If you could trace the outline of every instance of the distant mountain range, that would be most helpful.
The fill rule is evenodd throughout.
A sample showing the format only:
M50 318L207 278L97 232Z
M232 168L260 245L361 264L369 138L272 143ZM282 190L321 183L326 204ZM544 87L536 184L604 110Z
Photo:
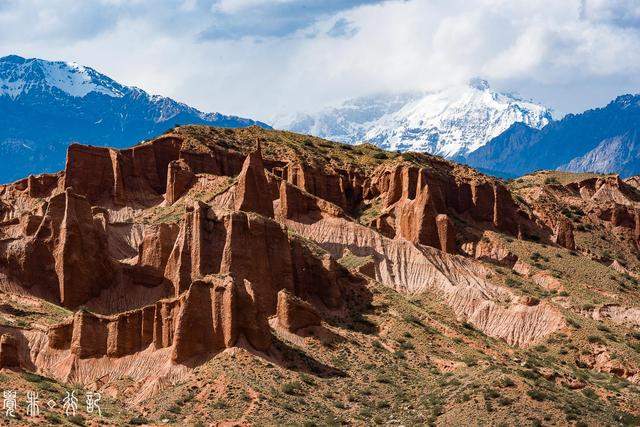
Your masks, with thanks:
M161 133L177 124L192 123L234 128L255 125L269 128L266 124L248 119L214 113L205 113L169 98L150 94L139 88L122 85L91 68L72 63L47 61L39 59L27 59L13 55L0 58L0 154L5 160L0 172L0 183L12 181L32 173L55 171L63 168L65 159L66 147L72 142L103 146L126 147Z
M365 97L347 101L339 106L326 109L314 114L298 114L281 117L275 120L274 127L317 136L346 143L370 142L382 148L392 150L428 152L450 158L465 155L477 149L506 130L514 123L523 123L533 128L541 128L552 121L551 111L542 105L523 100L514 95L493 91L485 80L473 79L468 85L452 87L438 92L393 94Z
M549 108L507 93L495 92L485 80L474 79L467 84L435 92L416 92L376 95L354 99L316 113L292 113L274 120L274 127L351 144L369 142L389 150L428 152L470 165L487 174L512 178L539 169L555 169L579 172L619 173L624 176L640 174L640 95L622 95L604 107L568 115L554 122ZM203 124L232 128L256 125L266 128L271 126L258 121L215 113L205 113L169 98L149 94L141 89L123 85L91 68L72 63L27 59L14 55L0 58L0 154L5 160L0 172L0 183L9 182L33 173L52 172L63 168L67 146L73 142L102 146L126 147L157 135L178 124Z
M592 109L580 114L571 114L540 129L535 129L520 123L515 123L506 131L466 157L463 161L474 167L486 169L509 175L520 175L540 169L554 169L579 172L617 173L625 177L640 174L640 95L622 95L603 108Z

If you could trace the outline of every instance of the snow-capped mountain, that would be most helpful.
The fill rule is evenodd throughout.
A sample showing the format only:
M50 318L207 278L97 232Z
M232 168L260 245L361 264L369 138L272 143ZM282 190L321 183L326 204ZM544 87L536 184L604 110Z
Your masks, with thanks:
M123 85L91 68L72 63L47 61L33 58L28 59L13 55L0 58L0 154L12 160L0 169L0 183L20 178L32 173L50 172L61 169L64 165L66 148L72 141L103 146L125 147L161 133L177 124L206 124L225 127L240 127L254 125L269 127L265 124L248 119L214 113L205 113L170 98L149 94L141 89Z
M386 115L396 112L409 103L420 98L420 93L401 93L399 94L380 94L357 98L349 100L336 107L326 109L314 114L304 113L287 114L276 117L272 122L274 127L300 133L309 134L331 140L345 143L354 144L363 140L367 131L376 121Z
M99 73L92 69L72 62L53 62L36 59L26 59L13 55L0 58L0 96L6 95L14 99L33 91L53 91L58 90L74 97L83 97L92 92L100 93L113 97L123 97L128 88Z
M640 120L640 94L633 95L627 94L618 97L604 107L592 109L579 114L569 114L562 119L555 121L542 129L538 130L519 123L515 124L502 134L466 157L465 162L474 167L495 171L505 175L517 176L541 169L554 169L580 172L617 173L625 177L640 174L640 134L638 127Z
M513 95L500 93L492 90L486 81L474 78L468 85L458 86L435 92L377 96L350 100L335 108L330 108L315 114L301 114L289 120L283 119L277 120L274 126L349 143L370 142L383 148L393 150L429 152L447 157L462 156L477 149L506 130L515 122L522 122L533 128L541 128L552 120L551 112L548 108L530 101L523 100Z

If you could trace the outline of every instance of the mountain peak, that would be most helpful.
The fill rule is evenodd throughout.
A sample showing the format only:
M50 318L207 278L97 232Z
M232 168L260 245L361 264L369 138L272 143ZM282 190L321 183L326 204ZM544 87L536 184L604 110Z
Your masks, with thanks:
M477 77L473 77L475 78L470 79L468 83L469 86L475 89L483 91L486 90L490 89L490 86L487 80Z
M166 131L179 123L202 124L223 127L269 126L263 123L248 119L216 113L206 113L167 97L151 95L139 88L123 85L91 68L74 62L54 61L10 55L0 58L0 156L10 157L13 161L0 168L0 184L30 174L56 170L64 166L67 145L73 141L98 146L125 147Z
M473 78L465 85L456 85L439 91L415 93L402 97L389 95L364 103L357 100L347 101L340 106L328 109L314 115L300 115L287 123L279 123L282 128L348 143L370 142L382 148L392 150L426 152L451 158L472 152L503 132L516 122L521 122L534 128L542 128L552 120L551 111L545 106L510 95L492 90L488 82L480 78Z
M11 55L0 58L0 96L5 95L13 99L32 92L55 92L60 91L65 94L74 97L83 97L93 92L113 97L121 97L127 92L128 88L89 67L85 67L74 62L50 61L34 58L27 59L16 55Z

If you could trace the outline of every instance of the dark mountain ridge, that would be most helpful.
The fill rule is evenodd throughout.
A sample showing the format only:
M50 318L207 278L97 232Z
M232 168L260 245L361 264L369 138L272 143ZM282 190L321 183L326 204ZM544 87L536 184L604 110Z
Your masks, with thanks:
M629 95L621 95L604 107L586 111L580 114L570 114L558 121L552 122L540 130L534 129L517 122L507 130L484 146L469 154L465 161L472 166L514 175L520 175L541 169L556 169L583 172L618 173L628 177L640 173L640 159L634 147L638 144L638 127L640 123L640 95Z
M216 113L205 113L169 98L150 94L139 88L125 86L90 68L71 63L46 61L38 59L27 59L13 55L0 58L0 155L11 160L0 169L0 182L10 182L26 175L58 170L63 168L67 146L73 142L102 146L126 147L163 132L179 124L204 124L222 127L235 128L256 125L267 128L266 124L248 119Z

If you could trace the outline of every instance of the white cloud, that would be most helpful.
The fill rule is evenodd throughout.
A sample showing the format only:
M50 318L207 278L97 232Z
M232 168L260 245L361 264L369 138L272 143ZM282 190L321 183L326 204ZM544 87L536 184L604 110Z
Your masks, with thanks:
M74 61L94 67L120 81L177 98L202 109L232 113L264 119L278 112L310 109L369 92L437 88L481 75L498 87L539 99L563 111L576 111L605 103L620 93L638 90L640 83L640 5L634 0L542 0L534 2L523 0L391 0L386 2L337 0L315 3L304 0L232 0L134 1L108 0L88 2L65 0L16 0L0 4L0 52Z
M295 1L296 0L221 0L213 6L215 10L226 13L236 13L258 6L288 3Z

